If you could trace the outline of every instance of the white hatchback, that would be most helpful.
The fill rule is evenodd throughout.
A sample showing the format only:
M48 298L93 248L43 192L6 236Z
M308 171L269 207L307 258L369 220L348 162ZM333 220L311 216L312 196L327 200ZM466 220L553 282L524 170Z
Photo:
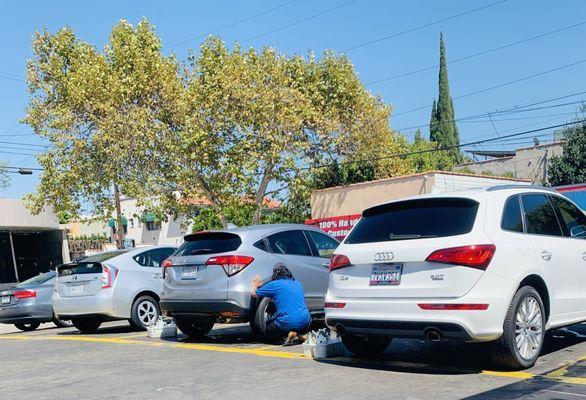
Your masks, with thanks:
M538 187L518 186L497 187L415 197L370 208L364 211L360 220L336 251L331 260L329 286L326 298L326 324L338 332L347 348L357 354L376 354L385 351L393 337L424 338L434 341L447 339L491 342L492 359L501 367L517 369L531 367L541 351L546 330L586 321L586 216L576 205L552 190Z

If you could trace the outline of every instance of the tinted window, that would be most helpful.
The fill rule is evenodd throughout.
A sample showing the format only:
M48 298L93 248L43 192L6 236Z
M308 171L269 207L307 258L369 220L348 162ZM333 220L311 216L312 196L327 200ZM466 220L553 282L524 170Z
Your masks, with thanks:
M265 240L263 239L260 240L254 243L254 247L255 247L263 251L268 252L268 251Z
M148 256L148 252L144 252L133 256L133 260L142 266L148 266L148 261L149 263Z
M564 235L573 237L586 239L586 217L582 211L573 204L566 200L556 196L550 196L551 199L558 212L559 219L562 223L562 228L564 232Z
M433 198L425 199L409 200L386 204L365 210L362 217L344 242L350 244L426 238L451 236L464 234L472 231L478 208L478 203L474 200L462 198Z
M228 252L237 250L240 246L242 242L239 236L235 234L224 232L206 232L202 233L198 233L186 236L185 241L179 248L175 254L175 256L182 256L201 255Z
M58 272L59 276L79 275L84 274L102 274L102 265L98 262L80 262L75 264L69 264L58 267Z
M328 258L332 255L339 244L336 240L324 234L314 231L307 231L314 244L317 251L320 257L324 257Z
M287 231L276 233L268 237L272 253L293 255L312 256L311 252L305 236L301 230L292 230L291 231Z
M174 248L161 248L157 249L149 250L149 267L160 267L163 260L167 259L175 250Z
M34 285L38 285L46 283L50 280L55 277L55 272L53 271L49 271L51 272L41 273L41 274L29 279L22 282L15 286L17 286L17 287Z
M558 236L562 236L562 233L554 211L546 195L538 194L522 195L523 207L527 224L527 233Z
M505 205L503 213L502 221L501 225L502 229L510 231L519 232L523 232L523 226L521 210L519 200L519 196L515 196L508 199Z

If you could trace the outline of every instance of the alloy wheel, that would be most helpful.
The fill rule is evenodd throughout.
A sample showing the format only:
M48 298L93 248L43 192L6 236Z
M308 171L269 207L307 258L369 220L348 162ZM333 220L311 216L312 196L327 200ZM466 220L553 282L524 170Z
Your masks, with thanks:
M527 296L522 302L517 311L516 318L516 348L520 356L525 360L529 360L535 357L540 350L543 336L543 321L541 308L537 299L532 296Z
M155 306L152 302L148 301L142 301L138 306L138 316L141 322L145 327L151 325L155 323L158 316L157 310Z

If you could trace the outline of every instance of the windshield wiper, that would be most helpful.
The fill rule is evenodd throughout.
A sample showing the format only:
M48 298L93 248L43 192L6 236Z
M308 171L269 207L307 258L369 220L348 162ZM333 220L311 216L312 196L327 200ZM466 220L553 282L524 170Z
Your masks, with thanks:
M389 239L394 240L405 240L412 239L429 238L433 238L438 236L436 235L431 235L411 234L396 234L392 233L390 234L389 235Z

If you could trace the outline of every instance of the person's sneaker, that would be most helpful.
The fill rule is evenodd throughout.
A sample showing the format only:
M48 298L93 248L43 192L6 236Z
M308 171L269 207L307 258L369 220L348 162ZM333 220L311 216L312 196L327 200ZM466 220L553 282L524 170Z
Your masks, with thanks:
M290 331L283 345L284 346L291 346L304 343L306 340L306 336L304 335L298 335L296 332Z

